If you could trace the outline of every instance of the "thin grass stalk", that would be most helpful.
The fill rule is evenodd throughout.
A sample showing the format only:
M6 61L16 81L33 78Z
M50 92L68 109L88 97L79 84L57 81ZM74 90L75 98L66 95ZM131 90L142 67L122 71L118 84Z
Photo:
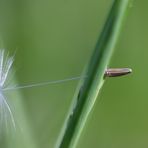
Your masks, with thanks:
M72 108L70 112L63 128L58 142L57 145L58 148L75 148L78 141L80 137L82 131L84 127L90 112L92 110L100 89L102 86L105 80L104 75L106 69L108 65L116 45L124 18L125 15L128 9L127 10L128 6L130 0L114 0L112 6L105 24L103 28L98 41L97 42L95 49L88 65L88 67L86 71L87 78L85 79L83 84L76 98L76 103L72 105Z

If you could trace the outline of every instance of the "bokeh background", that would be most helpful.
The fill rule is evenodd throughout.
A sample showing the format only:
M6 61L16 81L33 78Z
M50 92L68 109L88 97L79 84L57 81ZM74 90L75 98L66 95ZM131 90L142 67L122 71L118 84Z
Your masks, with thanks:
M12 76L15 83L21 85L63 79L71 77L79 76L88 62L93 50L113 1L103 0L31 0L0 0L0 47L6 49L12 53L16 52L14 67L15 75ZM94 108L87 122L77 147L80 148L133 148L148 148L148 92L147 88L148 76L148 49L148 24L147 15L148 11L147 7L148 3L146 0L135 0L130 3L128 15L121 31L120 37L117 44L115 52L110 63L110 67L130 67L134 70L130 76L115 78L108 78L105 83L100 93ZM9 104L10 104L16 121L16 132L12 128L7 134L1 135L2 139L0 143L0 148L53 148L56 142L75 92L79 80L60 84L50 85L12 91L7 92Z

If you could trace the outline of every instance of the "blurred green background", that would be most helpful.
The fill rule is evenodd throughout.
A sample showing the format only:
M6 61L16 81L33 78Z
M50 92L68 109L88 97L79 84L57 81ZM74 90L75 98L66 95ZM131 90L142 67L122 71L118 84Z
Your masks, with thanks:
M81 74L89 59L94 49L97 40L113 1L103 0L52 0L0 0L0 47L8 49L12 53L16 52L14 67L15 75L13 78L17 84L21 85L68 78L77 76ZM147 92L148 72L147 64L148 52L148 30L147 28L148 24L147 15L148 11L147 7L148 3L146 0L133 0L129 7L129 12L120 35L115 52L109 67L131 67L133 70L133 74L125 77L113 78L108 78L105 83L101 91L94 108L83 131L77 147L84 148L148 148L148 96ZM10 130L6 136L0 135L3 137L0 143L0 148L53 148L56 142L76 89L78 81L72 81L65 83L31 88L8 92L8 100L14 114L16 122L16 131Z

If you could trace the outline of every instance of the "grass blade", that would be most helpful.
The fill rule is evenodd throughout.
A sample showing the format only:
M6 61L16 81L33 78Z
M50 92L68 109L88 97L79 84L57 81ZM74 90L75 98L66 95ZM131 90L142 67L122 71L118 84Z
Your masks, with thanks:
M96 47L92 56L86 72L87 77L84 81L82 86L77 97L75 98L77 103L73 104L72 109L69 113L68 117L63 128L58 142L57 145L58 148L62 148L75 147L82 131L83 127L84 127L89 114L93 107L97 97L100 89L104 82L104 76L105 70L107 67L119 36L120 30L123 23L123 19L127 11L128 5L130 0L114 0L113 4L109 13L108 17L98 41Z

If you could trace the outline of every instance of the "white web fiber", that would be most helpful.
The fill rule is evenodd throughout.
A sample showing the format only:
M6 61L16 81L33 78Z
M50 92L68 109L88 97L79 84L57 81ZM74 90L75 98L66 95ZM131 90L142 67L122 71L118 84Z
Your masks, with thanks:
M14 61L14 56L10 56L8 52L6 53L5 49L0 49L0 127L1 129L1 125L6 124L3 126L7 127L7 123L9 125L11 124L16 129L15 121L9 104L6 97L5 92L7 91L11 91L21 89L36 87L41 87L47 85L54 84L65 83L65 82L77 80L87 78L87 76L82 76L84 75L79 76L71 77L63 79L57 80L52 80L44 82L34 83L25 85L21 85L13 86L7 85L7 81L9 77L8 75L12 73L10 72Z
M5 95L4 94L3 90L5 86L7 78L8 78L8 75L12 66L14 59L13 57L9 56L9 54L6 55L4 49L0 49L0 125L3 126L7 127L7 124L11 124L9 123L7 123L11 121L11 123L12 123L14 128L15 128L15 123L13 115L10 107L7 101L7 99ZM3 125L4 123L5 125Z

